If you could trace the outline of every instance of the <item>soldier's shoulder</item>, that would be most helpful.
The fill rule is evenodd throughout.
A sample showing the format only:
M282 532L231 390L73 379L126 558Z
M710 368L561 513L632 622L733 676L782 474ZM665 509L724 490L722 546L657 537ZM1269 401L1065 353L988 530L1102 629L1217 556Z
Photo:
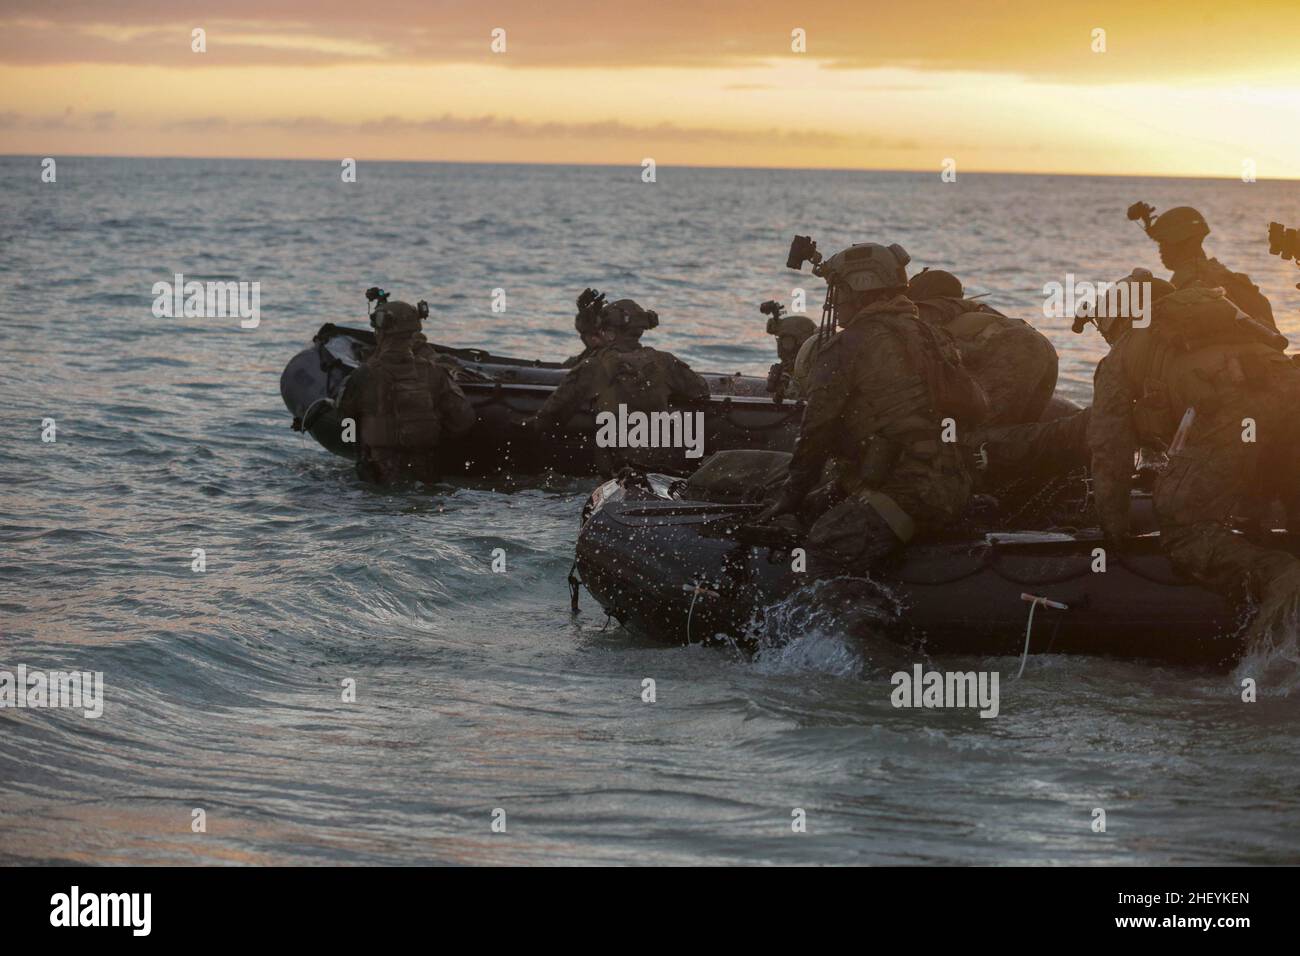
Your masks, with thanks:
M1255 290L1259 289L1247 273L1232 270L1215 259L1210 260L1213 265L1215 277L1220 280L1220 284L1233 285L1243 285Z
M616 359L612 354L601 348L567 371L566 381L573 381L582 382L608 374L610 369L616 365Z
M863 323L856 323L834 334L818 340L818 344L811 349L810 353L819 359L824 356L836 354L847 348L853 347L854 343L862 339L864 335L868 334L868 330L859 327Z
M1254 285L1247 273L1234 271L1215 258L1207 258L1197 264L1194 276L1208 285L1228 285L1244 283L1248 285Z
M644 358L652 361L667 365L683 365L687 364L670 351L656 349L648 346L642 346L637 353Z
M905 333L912 330L923 321L917 315L888 312L878 312L869 314L860 314L838 334L831 339L831 343L842 347L858 346L866 342L872 342L893 337L901 332Z
M1234 279L1235 274L1215 258L1206 258L1195 263L1189 271L1190 277L1188 281L1199 281L1208 286L1221 285Z
M574 370L580 369L608 361L613 357L617 357L620 353L611 346L603 346L592 350L584 357L580 355L578 361L573 367Z
M1094 381L1120 372L1136 340L1134 331L1141 331L1130 329L1113 344L1110 349L1098 362L1094 372Z

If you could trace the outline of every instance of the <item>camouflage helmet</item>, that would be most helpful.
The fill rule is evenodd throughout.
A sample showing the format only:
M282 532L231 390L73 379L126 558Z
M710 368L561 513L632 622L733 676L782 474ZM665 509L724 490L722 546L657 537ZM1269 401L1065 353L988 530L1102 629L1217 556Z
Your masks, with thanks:
M907 285L906 266L911 260L908 254L898 243L887 246L875 243L856 243L828 258L819 269L830 283L842 283L855 292L866 292L880 290L905 289Z
M802 315L793 315L779 318L769 318L766 324L766 333L778 337L778 338L788 336L795 338L800 344L817 331L817 324L809 317Z
M1195 239L1199 240L1210 234L1210 229L1201 213L1192 207L1181 206L1172 208L1159 215L1146 230L1149 237L1162 245Z
M932 270L927 267L910 279L908 285L908 296L915 301L942 297L962 298L964 294L962 283L952 273L942 270Z
M421 330L422 314L427 314L427 307L423 311L407 303L399 301L395 302L382 301L370 315L371 325L378 331L387 333L396 332L417 332Z
M600 327L617 332L630 331L642 332L648 329L656 328L659 320L656 311L644 309L632 299L621 299L608 304L600 312Z

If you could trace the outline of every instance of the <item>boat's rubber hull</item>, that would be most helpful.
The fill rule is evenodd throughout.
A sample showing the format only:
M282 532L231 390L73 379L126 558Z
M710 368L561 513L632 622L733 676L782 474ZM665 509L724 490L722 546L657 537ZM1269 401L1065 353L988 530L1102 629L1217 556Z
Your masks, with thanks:
M1019 655L1024 646L1030 594L1066 604L1068 611L1038 606L1029 652L1080 653L1216 667L1229 667L1242 652L1235 615L1223 599L1178 577L1161 554L1156 536L1138 537L1123 555L1108 555L1104 572L1094 571L1099 535L1005 535L911 548L899 566L883 570L879 579L905 610L894 635L922 641L928 654ZM715 505L666 500L661 495L608 483L598 494L606 497L587 517L577 542L577 572L584 586L606 611L634 631L674 643L723 635L743 641L752 634L756 614L811 584L806 573L796 572L790 546L743 542L745 524L754 514L753 506Z

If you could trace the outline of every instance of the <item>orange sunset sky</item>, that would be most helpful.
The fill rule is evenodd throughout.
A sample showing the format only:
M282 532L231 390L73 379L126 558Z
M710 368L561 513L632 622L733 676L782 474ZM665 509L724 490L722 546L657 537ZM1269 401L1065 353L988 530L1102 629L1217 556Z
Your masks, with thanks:
M0 153L269 157L638 164L647 156L662 164L938 170L948 156L963 170L1241 177L1244 160L1254 161L1259 179L1300 178L1300 3L1100 0L1086 3L829 0L818 3L657 0L643 3L278 0L0 0ZM206 30L206 53L191 51L193 29ZM490 49L495 28L505 30L505 53ZM791 50L795 28L806 33L806 53ZM1105 30L1105 52L1093 52L1095 29Z

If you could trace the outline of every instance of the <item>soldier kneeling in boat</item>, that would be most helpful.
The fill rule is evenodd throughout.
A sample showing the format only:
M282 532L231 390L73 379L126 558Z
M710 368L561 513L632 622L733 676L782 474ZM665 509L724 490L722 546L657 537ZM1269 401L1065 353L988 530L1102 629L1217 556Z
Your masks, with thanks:
M836 479L826 498L834 504L815 518L807 537L810 572L816 563L830 571L865 571L915 538L938 531L958 518L969 500L972 480L959 442L959 430L976 425L988 407L978 383L962 368L960 357L947 333L919 319L916 306L906 297L908 255L899 245L857 244L823 261L810 239L797 236L787 265L809 260L828 284L828 323L813 341L819 341L799 435L780 496L757 517L760 522L797 512L810 519L805 504L829 464Z
M817 324L805 315L783 315L784 310L780 303L773 299L761 304L760 311L767 316L766 333L776 338L779 362L770 367L766 387L768 392L780 398L795 398L800 395L793 378L797 358L804 344L817 333Z
M380 300L370 318L377 334L377 348L349 378L337 405L339 417L356 421L358 449L357 473L363 480L386 484L402 480L436 481L439 476L437 448L441 441L464 434L473 426L478 416L446 367L414 351L420 345L421 317L427 314L427 305L419 309L407 303Z
M621 406L628 412L654 413L668 410L671 404L687 404L707 400L710 394L707 382L673 354L641 345L642 332L658 327L658 315L627 298L600 305L598 328L608 342L573 368L528 424L545 429L563 426L580 408L589 407L594 411L618 414ZM597 448L597 467L602 473L613 474L623 461L616 449Z
M1170 461L1155 484L1154 503L1163 548L1176 569L1231 600L1260 602L1249 636L1252 641L1282 628L1292 629L1300 601L1300 562L1290 552L1233 531L1234 517L1280 496L1294 516L1294 491L1300 481L1300 369L1285 355L1286 338L1243 312L1221 289L1191 285L1156 300L1145 326L1121 315L1097 316L1096 324L1112 348L1095 369L1093 409L1088 430L1096 504L1102 530L1113 546L1119 547L1128 529L1130 483L1139 444L1167 447Z

